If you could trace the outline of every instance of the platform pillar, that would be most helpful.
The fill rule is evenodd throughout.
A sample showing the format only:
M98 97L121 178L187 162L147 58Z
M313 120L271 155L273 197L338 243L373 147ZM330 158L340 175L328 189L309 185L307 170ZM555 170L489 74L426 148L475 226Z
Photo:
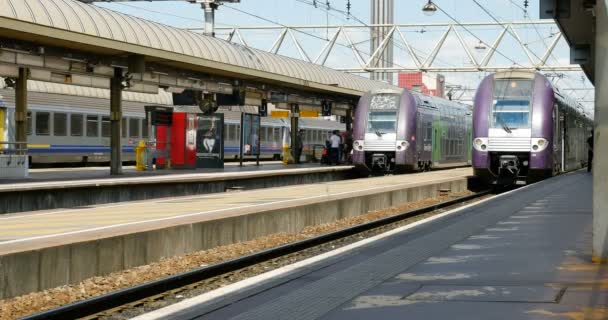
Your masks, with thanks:
M28 68L19 68L19 76L16 82L15 91L15 130L16 128L15 137L15 142L22 142L27 143L27 97L27 88ZM18 149L24 148L27 146L17 146Z
M294 159L294 164L300 163L298 145L304 142L298 140L299 138L299 104L292 104L291 107L291 153Z
M593 258L595 262L608 262L608 198L606 195L608 191L608 90L604 89L608 87L608 16L606 12L606 3L603 1L598 1L596 7L595 76L595 87L599 90L595 90L594 142L593 181Z
M111 80L110 91L110 105L111 103L110 122L111 135L110 142L111 155L110 159L111 175L122 175L121 142L121 132L122 110L122 83L123 77L121 68L114 68L114 75Z
M346 110L345 123L345 125L346 131L350 132L352 129L352 115L353 111L352 108L350 108Z

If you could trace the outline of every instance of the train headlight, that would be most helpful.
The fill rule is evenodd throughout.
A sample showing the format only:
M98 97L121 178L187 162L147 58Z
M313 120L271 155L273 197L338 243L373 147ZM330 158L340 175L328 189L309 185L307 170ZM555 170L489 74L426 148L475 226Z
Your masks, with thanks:
M542 151L547 148L549 144L547 139L542 138L535 138L531 139L531 148L533 152L537 152Z
M484 153L487 149L488 142L488 138L480 137L479 138L475 138L473 141L473 148L478 151L484 151Z
M402 140L397 140L396 143L396 149L399 151L406 150L409 146L409 142Z
M354 148L352 149L359 151L363 151L364 149L364 141L362 140L355 140L353 143Z

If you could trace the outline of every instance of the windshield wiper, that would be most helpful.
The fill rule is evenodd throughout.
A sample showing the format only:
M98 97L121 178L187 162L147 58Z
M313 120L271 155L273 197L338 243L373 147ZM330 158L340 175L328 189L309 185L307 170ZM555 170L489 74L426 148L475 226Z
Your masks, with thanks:
M508 133L512 133L512 131L506 124L502 118L498 117L497 118L497 119L501 125L503 129L504 130Z

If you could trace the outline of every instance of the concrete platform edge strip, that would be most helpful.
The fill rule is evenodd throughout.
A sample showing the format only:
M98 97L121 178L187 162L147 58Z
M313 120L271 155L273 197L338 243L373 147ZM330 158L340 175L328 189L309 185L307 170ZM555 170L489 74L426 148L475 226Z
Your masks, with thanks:
M17 192L56 189L57 188L64 189L94 187L109 187L129 185L159 184L172 183L181 183L204 182L222 181L252 179L262 177L267 177L316 173L336 172L353 170L353 166L340 166L336 167L303 168L287 169L289 168L275 170L242 172L216 173L206 173L174 174L139 177L122 177L98 179L74 180L43 182L29 182L5 184L0 184L0 193L9 192Z
M128 184L97 184L79 185L71 181L64 182L62 186L47 186L26 190L17 188L0 192L0 201L6 204L0 208L0 215L10 213L45 210L61 208L71 208L83 206L171 197L223 192L228 188L240 186L250 189L284 186L307 183L312 183L342 180L348 177L350 173L350 167L339 170L335 168L314 168L313 170L305 169L294 169L300 171L294 172L287 170L274 170L271 174L267 172L259 172L255 175L246 175L242 177L233 176L226 178L213 177L204 179L196 178L185 180L166 180L169 176L160 181L151 180L146 183L140 183L133 181Z

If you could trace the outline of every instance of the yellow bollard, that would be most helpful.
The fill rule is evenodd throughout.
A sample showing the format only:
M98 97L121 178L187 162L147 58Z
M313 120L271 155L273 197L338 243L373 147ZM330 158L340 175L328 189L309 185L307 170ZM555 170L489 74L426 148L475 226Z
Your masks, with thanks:
M138 171L142 171L146 170L146 160L144 157L146 150L146 146L144 141L140 140L138 144L135 148L136 152L136 170Z

